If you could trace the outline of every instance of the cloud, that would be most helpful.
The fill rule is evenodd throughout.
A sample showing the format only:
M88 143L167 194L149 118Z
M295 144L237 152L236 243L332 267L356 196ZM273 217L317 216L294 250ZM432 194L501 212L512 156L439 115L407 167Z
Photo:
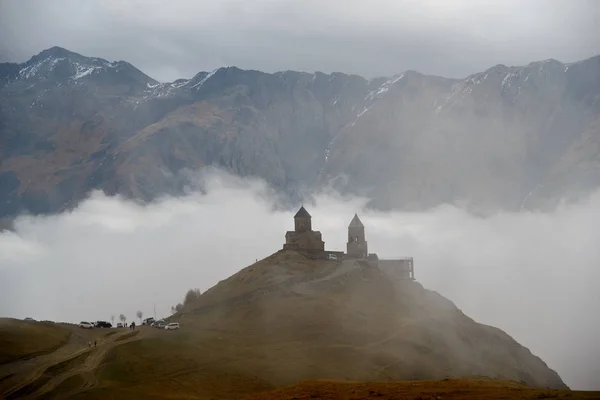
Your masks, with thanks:
M554 58L564 61L577 61L600 53L600 36L597 25L600 14L600 4L594 0L550 1L489 0L485 1L450 0L372 0L368 2L353 0L270 0L172 1L167 5L157 0L127 1L31 0L0 3L0 55L9 54L16 60L22 61L43 49L57 45L88 55L129 61L156 79L167 80L192 76L200 70L211 70L226 64L272 72L289 69L295 70L356 73L368 77L394 74L409 69L451 77L461 77L497 64L520 65L541 59Z
M197 287L203 291L258 259L268 256L282 247L285 231L293 227L293 213L274 207L274 198L263 182L238 178L213 171L200 176L206 194L191 192L181 198L165 197L147 206L97 192L71 212L45 217L22 217L16 221L16 232L0 233L0 315L66 321L108 319L123 312L132 321L138 308L151 317L155 304L158 317L167 316L171 306L181 300L188 288ZM600 302L597 284L600 280L600 248L597 244L600 227L591 222L600 219L600 193L581 203L560 208L553 213L504 213L480 218L450 206L443 206L421 213L383 213L363 210L364 199L346 198L330 193L317 196L315 205L306 205L313 217L313 227L322 231L327 248L344 250L347 226L355 211L365 223L369 250L383 257L414 256L416 277L425 287L439 291L475 320L501 328L542 358L575 389L600 389L596 378L600 375L600 325L595 308Z

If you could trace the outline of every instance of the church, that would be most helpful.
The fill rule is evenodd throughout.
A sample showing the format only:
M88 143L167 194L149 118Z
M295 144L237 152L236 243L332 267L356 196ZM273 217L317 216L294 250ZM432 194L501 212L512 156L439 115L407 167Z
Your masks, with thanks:
M312 230L312 217L302 205L294 217L294 230L286 232L283 250L291 250L301 252L312 258L334 260L345 262L350 260L373 266L391 270L393 274L401 279L409 279L414 280L413 257L387 259L378 257L376 253L369 253L365 233L365 227L356 213L348 225L348 240L346 246L346 252L325 250L325 243L322 238L321 232Z

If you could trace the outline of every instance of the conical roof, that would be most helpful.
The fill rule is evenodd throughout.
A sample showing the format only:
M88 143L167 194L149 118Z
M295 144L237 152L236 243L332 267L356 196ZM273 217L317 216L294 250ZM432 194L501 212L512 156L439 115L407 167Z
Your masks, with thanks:
M355 214L349 225L349 228L357 227L364 228L364 226L363 224L356 213Z
M302 217L306 217L311 218L311 216L303 206L301 206L301 207L297 213L295 214L294 218Z

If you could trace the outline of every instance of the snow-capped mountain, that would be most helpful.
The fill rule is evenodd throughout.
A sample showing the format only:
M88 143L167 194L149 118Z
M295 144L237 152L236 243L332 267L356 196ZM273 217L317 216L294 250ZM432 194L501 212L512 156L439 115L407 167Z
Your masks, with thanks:
M0 63L0 217L25 209L34 212L52 212L76 203L92 188L148 199L163 193L179 193L187 181L178 171L216 165L243 176L256 175L295 197L327 184L372 198L376 207L425 208L446 202L467 205L480 209L552 206L560 197L582 195L600 186L600 56L568 65L550 59L519 67L496 66L463 79L447 79L408 71L394 76L368 80L355 75L284 71L271 74L228 66L164 84L156 81L126 62L87 57L54 46L22 64Z

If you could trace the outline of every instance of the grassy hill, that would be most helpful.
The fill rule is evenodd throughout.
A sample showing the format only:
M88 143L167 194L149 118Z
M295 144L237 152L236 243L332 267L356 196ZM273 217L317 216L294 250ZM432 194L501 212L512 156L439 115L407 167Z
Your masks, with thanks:
M25 359L52 352L68 342L70 335L70 331L59 325L51 323L42 323L25 321L14 319L0 319L0 360L0 364L3 364L20 359Z
M142 326L133 337L127 330L102 330L82 331L72 326L73 337L92 335L102 339L98 348L64 351L64 346L56 352L57 356L41 356L19 374L7 378L0 367L0 390L3 378L10 382L7 399L26 392L36 398L134 399L180 398L185 399L237 399L252 396L257 399L328 398L394 398L393 393L404 393L407 398L538 398L563 396L568 393L549 389L569 390L555 371L501 330L477 323L462 313L452 302L414 282L394 280L386 271L351 261L341 263L311 260L298 253L281 251L244 269L214 286L170 319L181 323L180 331L166 331ZM571 398L586 398L587 393L567 391Z

